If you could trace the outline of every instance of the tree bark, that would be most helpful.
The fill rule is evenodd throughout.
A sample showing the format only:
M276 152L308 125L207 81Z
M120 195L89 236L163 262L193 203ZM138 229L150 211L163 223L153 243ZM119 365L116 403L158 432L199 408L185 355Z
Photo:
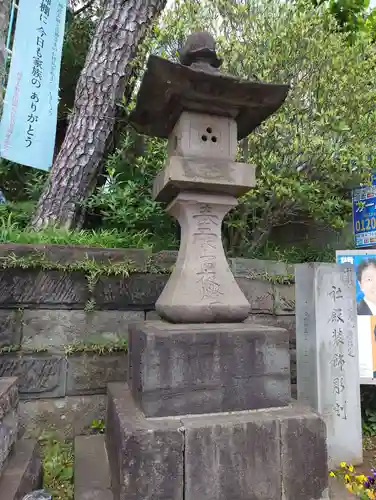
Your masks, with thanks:
M0 3L0 118L2 113L2 106L3 94L2 87L5 74L6 50L6 42L9 19L10 5L10 0L2 0Z
M70 229L80 227L83 221L81 214L83 203L94 189L99 172L101 160L105 151L107 141L114 127L117 104L120 100L132 72L131 62L135 56L139 44L147 33L147 29L166 4L166 0L107 0L88 53L85 64L77 84L73 111L62 147L52 167L48 182L38 203L32 222L33 229L40 229L48 225L55 225Z

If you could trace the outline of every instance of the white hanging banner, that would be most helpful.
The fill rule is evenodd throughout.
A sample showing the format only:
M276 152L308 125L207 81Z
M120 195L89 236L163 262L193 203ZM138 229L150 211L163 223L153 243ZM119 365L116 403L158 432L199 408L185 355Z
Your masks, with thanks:
M19 3L10 69L0 126L0 156L14 162L46 171L52 166L56 134L59 82L60 71L67 5L67 0L20 0Z

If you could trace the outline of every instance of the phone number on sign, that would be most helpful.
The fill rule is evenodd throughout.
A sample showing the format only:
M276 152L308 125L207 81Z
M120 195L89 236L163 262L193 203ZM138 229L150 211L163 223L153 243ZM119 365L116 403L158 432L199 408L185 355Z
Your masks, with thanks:
M366 218L361 220L357 220L355 226L356 232L364 232L376 229L376 217L372 217L370 218Z

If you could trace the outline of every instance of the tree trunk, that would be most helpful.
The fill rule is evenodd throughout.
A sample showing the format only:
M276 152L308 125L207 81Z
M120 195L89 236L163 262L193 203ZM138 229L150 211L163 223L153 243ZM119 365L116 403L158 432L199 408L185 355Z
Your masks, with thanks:
M6 50L6 42L8 26L10 5L10 0L2 0L0 3L0 116L1 118L2 108L3 92L2 87L4 79L5 72Z
M116 104L120 101L132 71L131 61L135 57L138 46L146 34L147 29L155 18L164 8L167 0L107 0L88 53L87 58L76 88L74 108L62 147L52 167L48 182L39 201L32 223L33 229L40 229L48 225L56 225L67 228L81 227L83 217L81 217L82 205L94 188L107 141L113 129L116 113Z

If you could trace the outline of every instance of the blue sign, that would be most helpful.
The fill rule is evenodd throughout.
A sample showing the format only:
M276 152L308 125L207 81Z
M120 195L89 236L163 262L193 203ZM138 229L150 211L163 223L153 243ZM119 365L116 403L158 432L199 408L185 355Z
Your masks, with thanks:
M20 0L19 3L10 69L0 125L0 156L14 162L43 170L47 170L52 166L56 133L59 82L62 48L64 35L67 0L42 0L37 2L28 0Z
M376 178L374 174L372 177L372 184L354 189L353 192L353 223L355 239L355 244L357 248L362 248L374 246L376 245Z

